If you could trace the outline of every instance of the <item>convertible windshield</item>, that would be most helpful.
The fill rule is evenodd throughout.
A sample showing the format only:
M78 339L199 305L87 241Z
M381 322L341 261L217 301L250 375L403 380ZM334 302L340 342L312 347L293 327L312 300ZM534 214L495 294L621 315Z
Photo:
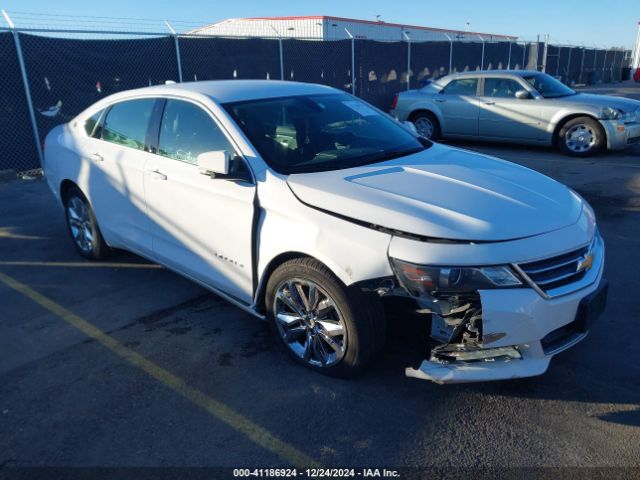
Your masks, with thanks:
M551 76L544 74L533 74L522 77L545 98L557 98L576 94L576 92Z
M284 174L343 169L403 156L423 150L432 144L428 141L415 136L391 118L352 96L344 94L324 94L318 95L284 97L229 103L224 106L272 169Z

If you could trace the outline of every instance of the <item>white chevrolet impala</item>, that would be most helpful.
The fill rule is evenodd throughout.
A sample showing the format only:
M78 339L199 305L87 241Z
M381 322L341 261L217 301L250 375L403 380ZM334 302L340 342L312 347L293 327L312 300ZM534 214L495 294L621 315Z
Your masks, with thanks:
M349 376L360 371L383 345L386 323L384 304L399 305L424 323L426 357L420 365L408 366L405 374L442 383L481 381L542 375L552 356L585 338L591 321L600 314L606 301L607 283L603 280L604 248L591 207L576 192L534 171L497 159L432 143L360 99L326 86L276 81L220 81L164 85L119 93L99 101L68 123L52 130L46 138L44 170L52 192L63 207L71 237L80 255L99 261L113 248L127 249L190 278L243 309L270 322L280 343L298 362L330 375Z

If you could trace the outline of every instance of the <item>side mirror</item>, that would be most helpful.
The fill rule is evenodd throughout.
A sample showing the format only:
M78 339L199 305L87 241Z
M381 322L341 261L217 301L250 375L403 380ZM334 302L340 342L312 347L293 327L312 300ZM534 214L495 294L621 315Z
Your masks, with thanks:
M517 90L515 94L515 98L520 99L531 99L532 97L530 93L526 90Z
M202 153L197 156L197 165L201 174L215 177L215 176L219 175L221 176L228 175L230 167L231 154L227 151L222 150L218 151L211 151Z
M418 134L418 132L413 122L409 121L403 121L402 124L409 130L416 134Z

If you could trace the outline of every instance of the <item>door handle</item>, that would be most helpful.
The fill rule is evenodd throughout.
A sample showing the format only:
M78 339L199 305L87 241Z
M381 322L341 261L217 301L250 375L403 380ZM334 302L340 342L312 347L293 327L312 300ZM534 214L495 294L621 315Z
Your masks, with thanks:
M95 162L100 162L104 161L104 158L98 153L92 153L88 155L88 157L89 159Z
M439 103L443 103L447 101L445 100L447 99L437 98L434 100Z
M487 101L483 103L486 105L495 105L495 102L493 101Z
M167 176L157 170L146 170L147 175L148 175L156 180L167 180Z

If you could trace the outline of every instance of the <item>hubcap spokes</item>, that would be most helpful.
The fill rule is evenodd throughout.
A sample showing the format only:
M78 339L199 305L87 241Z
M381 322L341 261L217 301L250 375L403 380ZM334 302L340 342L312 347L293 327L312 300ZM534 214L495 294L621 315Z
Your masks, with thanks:
M274 313L278 330L287 345L296 355L307 363L320 367L328 367L337 364L344 355L347 339L345 326L341 315L332 299L315 283L300 279L293 279L280 285L277 291L274 306Z
M565 135L565 143L569 149L575 152L585 152L590 150L595 145L596 139L595 131L590 127L584 124L580 124L572 127Z
M69 226L74 240L81 250L88 252L92 250L93 237L91 221L85 203L77 197L72 197L69 202L67 209Z
M418 132L421 135L427 138L431 138L433 134L433 123L429 119L425 118L420 118L416 120L415 125Z

